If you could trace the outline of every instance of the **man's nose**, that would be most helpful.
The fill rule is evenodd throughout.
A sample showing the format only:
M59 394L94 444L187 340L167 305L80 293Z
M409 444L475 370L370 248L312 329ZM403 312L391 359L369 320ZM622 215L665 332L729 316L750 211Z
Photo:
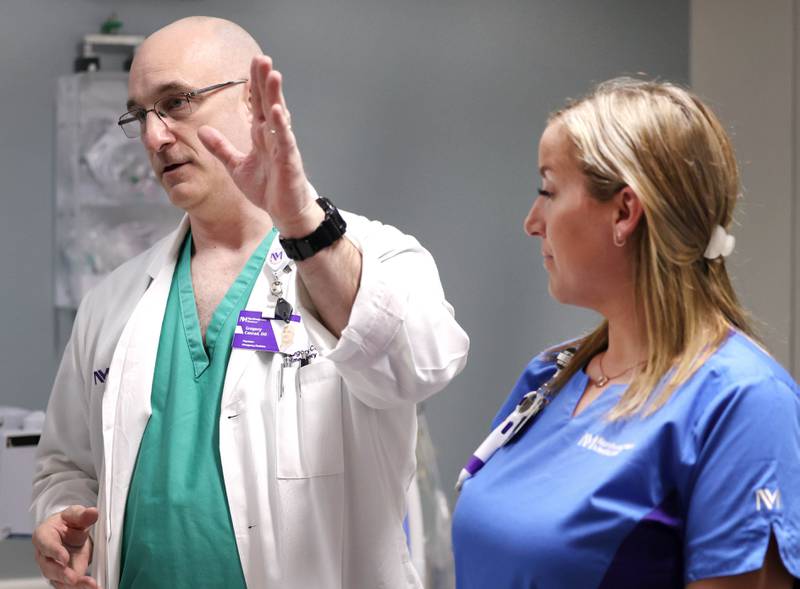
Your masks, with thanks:
M168 126L154 111L150 111L146 115L141 134L141 140L148 151L154 152L158 152L174 142L175 138Z

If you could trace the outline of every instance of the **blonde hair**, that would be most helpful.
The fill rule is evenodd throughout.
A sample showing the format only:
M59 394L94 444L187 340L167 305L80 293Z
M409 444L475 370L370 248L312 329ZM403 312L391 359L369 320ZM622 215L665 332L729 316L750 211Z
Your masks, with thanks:
M560 122L573 143L588 184L590 194L606 202L627 185L638 195L644 215L633 237L634 279L637 300L641 302L643 325L647 335L647 361L634 375L630 385L608 416L611 420L651 414L665 404L677 387L686 381L724 340L732 327L756 338L747 315L738 302L722 258L707 260L703 255L716 225L730 228L739 191L739 173L730 140L716 116L693 94L672 84L618 78L601 84L588 96L551 115L549 123ZM558 389L596 354L608 347L608 325L605 321L578 342L577 356L554 383Z

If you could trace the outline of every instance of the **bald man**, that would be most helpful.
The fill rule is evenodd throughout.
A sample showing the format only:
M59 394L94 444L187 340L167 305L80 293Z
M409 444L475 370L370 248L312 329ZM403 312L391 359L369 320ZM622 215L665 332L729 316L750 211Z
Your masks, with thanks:
M247 32L229 21L196 17L177 21L151 35L137 51L130 73L128 107L119 124L127 136L140 139L171 202L187 213L175 232L141 255L122 265L83 299L55 382L39 451L33 506L38 523L33 540L41 571L56 587L155 588L159 587L401 588L422 586L409 560L403 529L404 493L415 469L416 403L442 389L464 365L469 342L445 299L434 262L417 241L391 227L342 211L318 196L306 178L283 93L281 75Z

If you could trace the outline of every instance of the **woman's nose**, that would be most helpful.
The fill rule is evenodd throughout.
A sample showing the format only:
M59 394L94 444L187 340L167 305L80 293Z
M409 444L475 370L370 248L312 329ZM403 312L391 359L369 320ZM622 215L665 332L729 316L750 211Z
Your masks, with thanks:
M524 231L531 236L543 236L544 230L544 226L541 213L541 205L542 197L538 196L534 202L526 216L523 223Z

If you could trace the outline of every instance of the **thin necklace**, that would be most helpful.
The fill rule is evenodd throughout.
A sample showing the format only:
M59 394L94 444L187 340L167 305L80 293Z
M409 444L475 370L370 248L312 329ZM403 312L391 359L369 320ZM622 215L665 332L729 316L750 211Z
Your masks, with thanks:
M626 369L615 375L607 376L604 369L603 370L602 362L607 352L603 352L603 354L598 361L598 370L600 374L599 378L595 379L590 378L596 387L601 388L607 385L610 381L618 378L630 371L638 366L645 364L645 361L641 361L626 368Z

